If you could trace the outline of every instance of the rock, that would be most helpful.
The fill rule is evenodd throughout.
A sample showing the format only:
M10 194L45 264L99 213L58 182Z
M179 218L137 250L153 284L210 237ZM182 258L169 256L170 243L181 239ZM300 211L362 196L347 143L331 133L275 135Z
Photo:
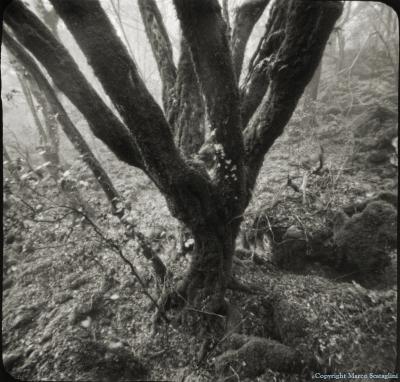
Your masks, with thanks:
M3 356L3 364L5 369L8 370L12 369L12 368L17 361L23 356L22 352L18 351L11 353L4 353Z
M91 320L90 316L87 316L85 320L81 321L80 324L83 328L89 328L91 325L92 320Z
M355 214L363 211L368 204L372 202L381 200L386 202L392 205L397 208L398 204L398 197L397 193L387 191L383 191L370 198L362 201L357 201L343 207L343 211L344 211L346 215L351 216ZM333 223L340 227L345 223L346 218L336 223Z
M338 248L338 253L339 267L343 267L348 271L352 269L359 271L381 270L387 266L390 262L389 249L397 246L397 212L393 205L383 201L379 201L370 202L362 212L354 215L346 221L341 229L338 229L334 236L334 241Z
M234 375L232 369L235 371L240 378L254 378L262 374L268 369L276 371L293 373L300 372L304 366L304 362L295 350L274 340L258 337L249 337L241 335L233 334L232 342L236 344L235 348L227 351L215 359L215 367L218 374L228 378Z
M377 174L381 177L394 177L398 170L390 163L392 155L396 153L396 148L393 142L397 136L397 115L393 112L385 107L377 105L368 109L365 113L361 115L354 121L353 130L355 139L353 161L354 165L359 168L372 174Z

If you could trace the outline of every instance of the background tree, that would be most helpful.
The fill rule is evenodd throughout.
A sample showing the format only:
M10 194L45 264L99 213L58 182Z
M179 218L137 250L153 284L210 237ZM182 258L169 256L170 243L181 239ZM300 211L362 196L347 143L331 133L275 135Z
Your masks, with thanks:
M84 163L86 163L103 191L110 204L113 214L119 217L127 228L127 233L132 239L137 239L140 245L141 254L151 262L156 275L160 280L164 280L166 274L166 270L165 266L158 256L153 252L149 243L142 233L137 231L127 220L122 219L127 212L126 208L121 196L117 191L107 173L95 156L87 143L69 117L67 113L49 82L37 64L18 42L14 40L7 30L3 30L3 40L7 48L26 69L25 73L30 75L32 85L39 89L41 98L50 110L47 113L49 119L52 118L60 122L62 128L65 134L76 150L80 155ZM12 162L6 150L4 154L10 165ZM18 176L18 174L10 170L12 176Z
M236 239L244 211L247 206L265 155L282 132L320 61L326 42L342 10L342 4L338 1L305 2L298 0L274 2L263 38L252 59L243 85L239 91L238 80L239 65L234 65L228 31L220 6L216 0L174 1L187 49L182 49L182 54L189 54L199 86L194 92L201 92L215 152L213 173L208 173L203 163L182 155L173 136L174 126L172 121L185 119L194 125L197 118L171 117L168 105L180 105L177 116L190 106L177 101L169 45L154 3L152 8L140 8L150 26L147 34L161 32L153 38L153 51L160 60L159 67L163 85L163 112L146 87L135 64L98 1L87 2L51 0L52 5L72 34L117 111L118 116L101 100L87 81L66 49L23 3L17 0L9 6L4 19L20 42L29 50L48 72L55 84L84 115L95 135L105 143L121 160L144 171L156 185L165 198L172 215L181 221L193 234L195 245L193 259L187 273L178 288L179 295L192 304L197 295L200 301L207 301L207 310L226 313L225 290L235 286L231 271ZM193 85L193 76L180 75L178 66L175 82L178 78L187 86Z

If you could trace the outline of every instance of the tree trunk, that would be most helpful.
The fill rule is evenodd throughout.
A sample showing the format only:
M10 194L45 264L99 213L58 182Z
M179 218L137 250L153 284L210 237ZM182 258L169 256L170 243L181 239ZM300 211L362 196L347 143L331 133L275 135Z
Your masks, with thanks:
M317 101L322 69L322 58L314 74L312 79L308 85L305 91L303 108L303 112L304 112L308 115L306 123L311 126L316 126L316 120L315 115L316 111L315 102Z
M345 62L345 38L341 29L337 29L336 34L337 32L338 51L338 55L337 72L341 72L344 68Z
M47 101L43 96L41 91L36 83L24 69L15 59L10 52L10 61L17 73L17 77L19 81L39 134L40 145L43 150L43 158L45 162L50 162L48 168L51 175L56 179L58 178L58 168L60 163L58 150L59 148L59 142L57 122L52 114ZM40 118L39 117L38 108L35 104L34 97L41 108L44 119L46 128L45 129Z
M232 277L232 264L235 247L235 241L238 231L238 226L236 223L234 228L221 222L217 227L210 226L210 227L193 232L194 241L195 241L194 251L188 271L178 289L179 293L185 297L187 303L191 304L205 310L213 313L224 314L226 309L225 292L231 283Z
M59 134L58 123L56 117L52 108L47 99L43 94L42 89L39 88L34 81L30 81L31 85L31 89L34 96L41 108L43 119L45 123L47 140L47 144L45 148L46 154L46 160L50 161L56 168L60 165L59 150Z
M248 0L236 8L235 12L231 42L232 50L232 59L237 80L239 83L247 43L254 26L261 16L269 2L269 0Z
M174 64L172 46L165 26L162 19L162 16L158 8L155 0L138 0L139 11L140 11L147 36L155 58L162 81L162 96L164 111L167 112L170 103L171 95L176 79L176 69Z

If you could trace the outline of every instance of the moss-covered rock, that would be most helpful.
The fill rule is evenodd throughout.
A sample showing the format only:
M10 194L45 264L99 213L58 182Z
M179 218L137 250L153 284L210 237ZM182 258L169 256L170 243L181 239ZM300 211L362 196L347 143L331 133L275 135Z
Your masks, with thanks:
M359 271L378 270L382 269L388 265L390 261L389 254L389 249L397 245L397 212L393 205L383 201L375 201L368 204L362 212L354 215L344 222L343 226L335 232L334 239L338 249L338 258L341 262L341 266Z
M242 378L254 378L263 373L268 369L284 372L289 372L293 373L300 372L304 366L304 362L301 358L300 354L293 349L277 341L265 338L257 337L248 337L243 335L233 334L231 340L233 348L216 358L215 363L216 370L219 375L229 376L235 373Z
M395 150L391 142L397 137L397 129L396 124L397 116L395 113L384 107L377 105L356 119L353 124L354 142L354 148L353 163L356 168L372 173L376 173L382 177L393 177L397 172L397 168L390 162ZM382 171L383 167L386 171Z

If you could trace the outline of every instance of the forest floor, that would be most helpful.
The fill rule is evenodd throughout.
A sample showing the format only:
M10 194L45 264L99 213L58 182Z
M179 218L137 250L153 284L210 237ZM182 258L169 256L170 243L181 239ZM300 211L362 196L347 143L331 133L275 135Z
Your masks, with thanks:
M5 241L3 264L3 362L9 373L20 380L87 380L216 381L215 364L229 339L229 333L218 342L199 364L198 357L202 343L194 325L186 327L161 324L157 332L153 332L151 320L154 307L116 254L104 248L88 227L80 225L72 233L68 231L75 222L65 219L56 224L48 225L23 221L21 228L5 224L5 237L15 236ZM323 269L316 266L298 274L279 269L268 262L260 266L247 259L235 265L234 272L243 283L257 285L264 293L252 295L240 292L229 292L227 297L238 308L240 333L272 339L317 359L319 370L364 373L394 373L396 354L396 319L397 313L396 254L385 272L382 283L370 290L350 279L328 277ZM143 175L118 163L110 154L104 162L116 186L132 204L138 229L147 234L158 230L162 232L154 246L177 280L181 276L189 261L187 257L175 258L170 237L177 227L160 195ZM316 149L304 143L295 150L284 136L268 155L248 214L281 198L295 195L301 205L301 197L285 186L289 168L293 177L300 170L296 164L305 153ZM364 199L382 190L382 178L365 173L348 174L344 171L337 175L335 186L320 192L320 203L333 207ZM258 368L246 356L238 353L238 369L232 372L236 381L291 381L310 380L307 372L287 374L261 368L256 378L246 367ZM135 256L134 244L127 242L123 250L135 265L148 286L149 292L156 297L158 292L148 262ZM342 144L326 149L326 166L341 168L346 149ZM92 184L84 185L89 191L84 192L86 200L97 200L95 214L108 209L99 190L95 191ZM110 219L107 232L118 237L120 224ZM270 255L267 248L261 255L268 260Z

